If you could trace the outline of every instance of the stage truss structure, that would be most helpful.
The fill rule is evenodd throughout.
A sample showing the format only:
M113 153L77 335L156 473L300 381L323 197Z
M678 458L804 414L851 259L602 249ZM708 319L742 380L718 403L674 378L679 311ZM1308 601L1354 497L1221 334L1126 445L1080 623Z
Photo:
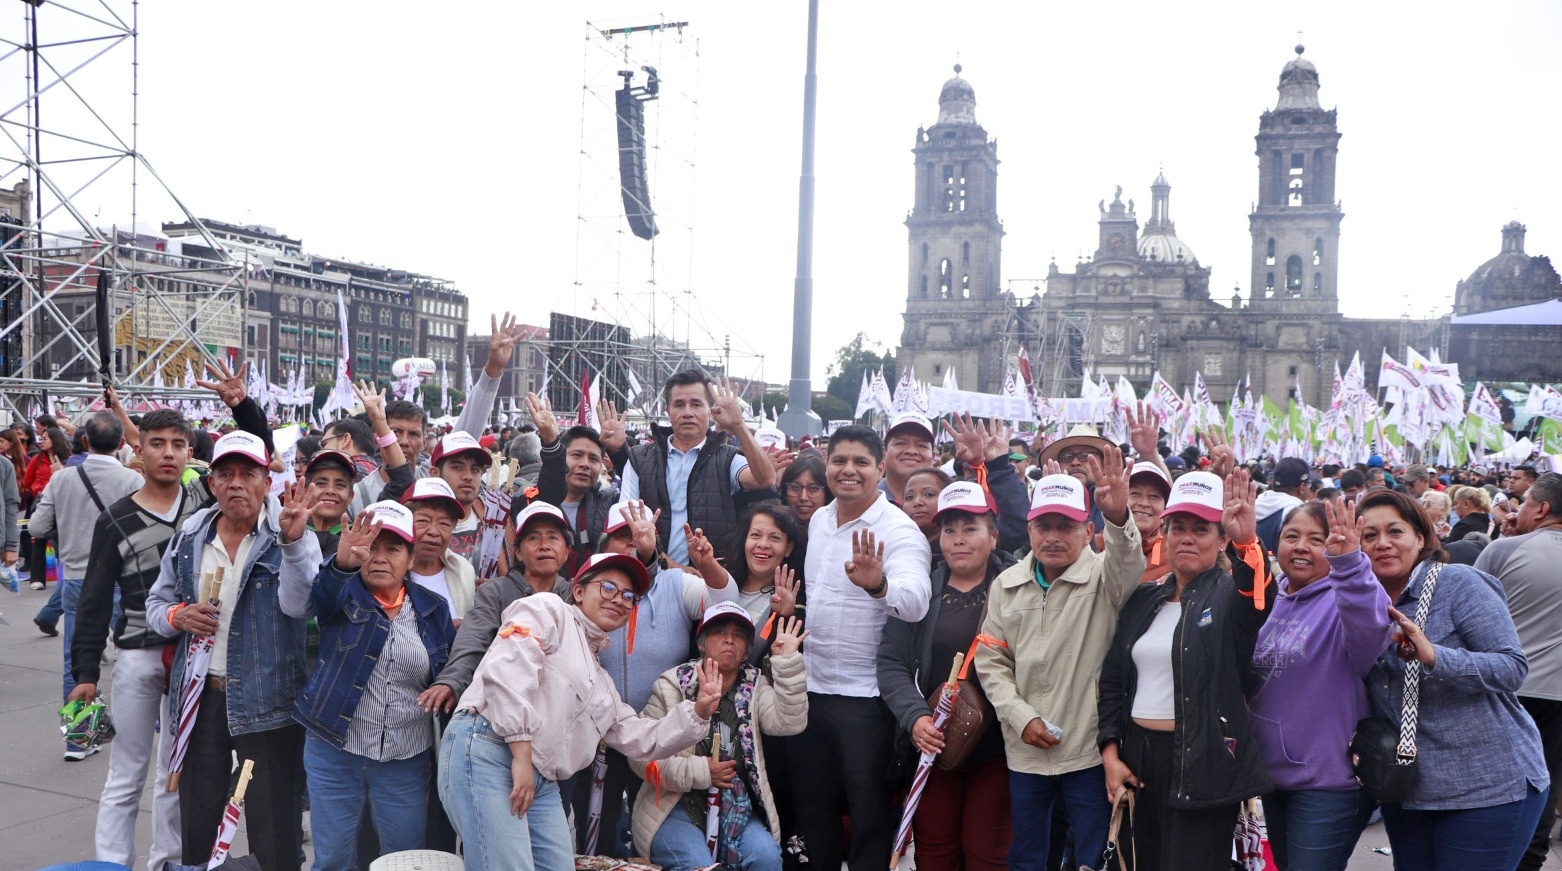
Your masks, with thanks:
M740 332L701 305L694 286L695 226L700 56L697 32L688 21L639 20L586 23L583 54L575 276L571 299L556 304L548 339L537 343L546 349L548 393L555 410L566 411L577 404L584 371L599 379L602 396L652 419L659 414L660 385L671 373L695 366L731 378L747 400L758 400L764 388L764 358L742 339ZM620 89L636 88L643 113L643 189L655 221L651 238L637 236L625 214L636 196L626 196L624 154L618 137ZM746 329L764 328L762 324L748 323Z
M155 392L160 399L211 398L209 393L180 389L187 367L200 376L206 361L238 359L243 340L246 264L235 260L169 188L138 147L139 4L134 0L27 0L11 8L21 13L0 21L0 402L16 416L56 404L81 407L100 394L103 375L109 377L126 400ZM176 242L138 224L144 213L193 225L197 233ZM107 341L100 341L100 325L106 325Z

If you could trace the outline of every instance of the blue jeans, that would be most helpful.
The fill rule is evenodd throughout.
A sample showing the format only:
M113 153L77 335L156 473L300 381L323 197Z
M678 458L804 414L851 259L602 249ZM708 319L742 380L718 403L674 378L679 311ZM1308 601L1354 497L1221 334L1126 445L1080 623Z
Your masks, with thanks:
M303 754L309 796L314 852L314 871L350 871L358 864L356 854L360 823L366 802L383 854L423 848L427 809L426 799L433 754L427 750L408 759L380 762L338 748L312 734L306 738Z
M533 769L535 795L522 820L510 813L511 753L505 741L493 733L486 719L471 711L456 712L445 732L439 750L439 795L452 823L463 842L467 867L496 871L574 871L574 851L557 783L546 779Z
M1010 771L1009 778L1013 833L1008 859L1009 867L1015 871L1043 871L1049 854L1053 804L1062 800L1073 838L1075 864L1097 867L1101 864L1110 822L1111 808L1107 800L1104 766L1098 765L1088 769L1052 776Z
M77 608L83 581L79 579L64 579L58 582L56 591L59 595L63 621L62 639L63 643L63 687L62 700L69 695L76 685L73 674L71 649Z
M1523 856L1534 832L1548 793L1529 787L1526 799L1489 807L1440 811L1404 809L1400 804L1382 804L1385 829L1390 841L1395 871L1512 871Z
M711 852L708 848L704 829L695 827L681 806L674 806L655 834L650 846L650 860L668 871L692 871L710 866L712 862ZM751 815L740 842L741 868L747 871L781 871L781 849L768 826L756 816Z
M57 626L58 622L63 615L62 596L63 584L57 582L45 604L36 615L36 619L52 626ZM46 583L44 575L36 575L31 579Z
M1269 836L1279 871L1344 871L1372 808L1369 803L1364 809L1360 790L1279 790L1263 797L1263 810Z

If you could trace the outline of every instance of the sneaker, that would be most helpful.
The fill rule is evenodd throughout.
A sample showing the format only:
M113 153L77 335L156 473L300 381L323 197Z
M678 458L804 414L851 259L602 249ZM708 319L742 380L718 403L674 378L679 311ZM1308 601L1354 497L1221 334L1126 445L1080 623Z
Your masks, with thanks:
M64 760L69 761L79 761L99 752L101 748L96 744L85 746L65 742Z
M48 636L56 636L59 634L56 626L52 625L41 618L36 617L32 620L41 632Z
M32 581L30 584L30 588L35 591L41 591L45 589L45 584L41 581Z

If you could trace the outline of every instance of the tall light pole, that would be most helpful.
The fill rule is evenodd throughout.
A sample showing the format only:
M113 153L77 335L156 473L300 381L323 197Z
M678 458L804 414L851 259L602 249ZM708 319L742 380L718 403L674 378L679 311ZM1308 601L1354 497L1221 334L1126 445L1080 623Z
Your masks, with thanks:
M788 394L788 408L777 423L788 436L818 435L824 431L821 420L811 409L812 394L810 376L811 348L812 262L814 196L814 143L815 137L818 0L809 0L806 69L804 83L802 161L799 191L797 270L794 285L794 308L791 377Z

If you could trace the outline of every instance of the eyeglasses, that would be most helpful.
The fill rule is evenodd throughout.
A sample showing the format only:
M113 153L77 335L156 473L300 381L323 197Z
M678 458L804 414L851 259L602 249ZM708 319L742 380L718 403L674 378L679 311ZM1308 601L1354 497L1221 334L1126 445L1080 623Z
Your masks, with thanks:
M1060 464L1068 464L1076 461L1083 462L1089 457L1094 457L1100 460L1103 455L1098 451L1087 449L1082 450L1068 451L1062 451L1058 454L1057 458Z
M633 606L637 604L641 597L629 589L622 589L614 582L603 580L590 582L599 584L601 594L604 600L611 601L615 596L621 598L626 604Z
M816 484L811 484L805 485L797 483L792 483L785 486L786 492L790 495L800 495L805 492L812 496L817 496L822 494L826 488L822 485Z

